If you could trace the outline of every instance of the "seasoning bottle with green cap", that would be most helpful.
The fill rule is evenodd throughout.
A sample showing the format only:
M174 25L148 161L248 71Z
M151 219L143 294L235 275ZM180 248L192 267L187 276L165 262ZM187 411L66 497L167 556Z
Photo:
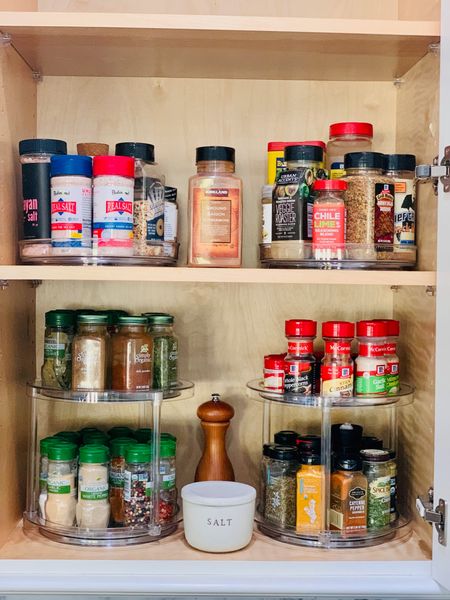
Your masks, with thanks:
M152 438L152 429L150 428L138 428L133 434L134 439L139 443L147 443L151 442Z
M144 526L148 525L151 521L152 515L152 474L151 463L152 453L150 444L138 444L130 445L126 450L126 461L124 477L124 525L129 527Z
M296 511L296 475L299 462L296 448L289 446L275 446L268 448L268 458L266 467L265 498L264 514L265 518L283 528L288 527L295 527Z
M115 426L111 428L107 432L112 442L115 438L132 438L134 433L132 429L130 427L124 426Z
M51 522L59 525L68 526L72 526L75 520L76 504L76 488L75 475L73 471L73 464L77 456L78 448L76 444L63 441L55 443L50 443L48 447L48 461L47 498L45 505L45 511L46 519Z
M164 315L148 315L148 331L153 341L153 382L152 387L155 389L165 389L176 386L178 379L178 339L174 332L174 317L171 315Z
M155 162L155 154L154 145L148 143L132 142L121 142L116 144L115 151L116 156L126 156L134 158L135 171L133 213L134 251L135 255L143 256L154 255L153 243L158 242L162 243L164 239L164 212L165 202L164 179L159 167Z
M242 180L235 175L235 148L220 146L205 146L196 148L196 156L197 174L191 177L189 181L189 208L190 238L188 250L188 265L200 267L241 267L242 207Z
M41 376L42 384L45 386L63 389L70 389L71 385L72 371L72 345L74 333L75 319L75 312L70 310L53 310L45 314L44 360L41 370Z
M73 341L73 353L72 386L72 390L93 390L100 391L107 388L107 375L110 337L107 331L108 319L107 315L87 314L79 314L77 320L78 329Z
M94 431L90 432L87 432L82 435L83 444L94 444L107 445L109 442L109 436L105 432L101 431Z
M345 532L354 532L366 530L367 524L367 491L368 485L367 478L362 471L362 460L356 452L353 456L340 457L335 465L335 471L331 474L330 485L330 521L331 529L336 529Z
M111 460L109 478L109 498L111 509L111 516L112 520L115 525L123 525L124 519L124 490L125 468L125 457L128 446L136 444L136 440L130 437L119 437L112 439L110 444Z
M161 523L170 522L176 514L177 506L176 468L176 442L168 438L161 438L160 445L160 489L159 512L159 518Z
M363 472L368 481L368 498L367 521L368 529L374 530L383 528L389 525L391 518L391 468L390 466L391 456L388 450L371 449L361 450L361 455L363 463Z
M394 241L395 251L407 251L411 246L415 244L416 222L416 182L415 178L416 156L409 154L388 154L385 158L385 175L393 179L395 187L395 197L394 224L395 230Z
M58 441L56 437L47 437L40 440L40 449L39 472L39 508L40 516L45 520L45 505L47 498L48 463L48 452L50 443Z
M106 446L98 444L87 444L80 448L79 462L78 503L76 509L76 513L77 525L82 528L99 529L106 528L109 522L110 512L108 479L109 457L109 450Z
M149 390L152 386L152 368L153 346L152 338L147 331L147 318L143 316L120 316L118 322L119 332L112 337L112 386L114 390L135 391Z
M76 431L61 431L57 433L56 432L55 437L61 439L75 443L80 446L81 439L82 437L80 433Z

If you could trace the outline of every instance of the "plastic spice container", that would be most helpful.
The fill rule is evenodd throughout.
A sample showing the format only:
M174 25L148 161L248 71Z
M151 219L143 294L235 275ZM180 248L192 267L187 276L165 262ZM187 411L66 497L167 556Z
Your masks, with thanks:
M152 429L150 428L139 428L134 432L133 437L140 443L147 443L151 441L152 439Z
M285 367L285 354L277 354L275 355L268 355L264 357L264 387L269 390L279 393L284 393L284 381L285 375L284 371Z
M47 499L47 491L48 469L48 452L50 444L58 441L56 437L48 437L40 440L40 449L39 472L39 487L40 491L39 498L39 504L40 516L45 519L45 503Z
M324 492L324 467L321 463L321 440L319 436L311 435L299 437L297 442L298 454L300 466L296 475L296 528L299 533L304 533L321 531L324 526L323 494Z
M346 237L347 244L365 244L360 250L354 249L351 258L381 259L386 258L386 252L392 251L392 246L394 242L394 205L395 193L394 180L384 175L385 158L383 154L370 152L346 153L344 160L347 184L346 201L347 216Z
M92 224L92 161L90 157L74 155L52 156L51 161L51 230L52 248L61 249L58 253L79 255L79 248L91 248Z
M299 320L293 319L285 321L285 331L288 342L288 352L285 358L285 375L284 388L286 393L294 393L306 395L312 395L314 387L314 380L315 358L313 354L313 343L316 336L317 326L317 322L310 320Z
M93 226L94 246L98 255L103 256L133 256L133 209L134 187L134 159L127 156L95 156L93 160Z
M390 521L391 489L390 481L391 475L391 471L389 463L391 459L389 451L383 450L370 449L361 451L363 462L363 472L367 478L368 482L368 498L367 523L368 529L381 529L389 525Z
M45 506L45 511L46 519L50 522L65 526L72 526L75 520L76 504L76 488L75 475L73 471L73 464L76 459L78 449L76 444L62 441L58 443L50 443L48 447L48 462L47 499Z
M390 475L390 495L391 499L390 504L390 522L394 522L398 518L397 503L397 470L396 451L389 451L390 459L389 463Z
M335 529L345 532L365 531L367 525L367 498L368 484L366 476L362 472L362 462L360 458L356 456L339 459L335 467L335 471L331 474L330 483L330 521L331 529Z
M71 385L72 371L72 345L74 333L75 315L74 311L66 310L54 310L45 314L44 360L41 369L41 379L43 385L56 388L66 389L70 389Z
M266 470L267 478L265 484L265 500L264 517L268 520L282 527L295 527L296 511L296 474L298 467L298 458L296 448L285 446L278 446L276 445L268 449L268 457Z
M164 191L164 242L176 242L178 239L178 213L177 192L177 188L168 186L165 186Z
M47 139L27 139L19 142L19 151L22 168L23 225L23 240L32 240L50 239L51 235L50 200L50 162L53 155L63 155L67 153L67 143L61 140ZM23 250L29 255L42 252L42 247L38 246L35 248L29 247Z
M345 246L346 208L345 207L345 192L347 188L347 182L340 180L317 180L314 185L315 196L313 207L313 229L312 234L314 258L318 260L327 260L336 259L340 260L344 258Z
M147 332L147 318L143 316L120 316L118 320L119 332L112 336L112 388L118 390L137 391L150 389L152 385L152 358L153 344L151 336Z
M107 330L107 316L104 315L82 314L78 316L78 330L73 342L72 390L104 390L107 386L107 366L108 360L110 339Z
M124 491L125 469L125 455L128 447L137 443L135 439L128 437L117 437L111 441L110 445L111 457L109 476L109 500L111 508L111 516L112 520L115 525L123 525L124 521Z
M162 242L164 238L164 214L165 204L164 179L155 160L154 146L152 144L132 142L123 142L116 144L115 151L116 156L126 156L134 158L135 169L134 174L133 230L134 238L134 254L141 256L151 256L161 251L161 246L153 246L153 242Z
M119 438L126 438L128 439L133 437L133 431L130 427L124 426L115 426L110 429L109 429L107 433L111 440L111 444L114 439Z
M108 473L109 461L109 450L106 446L94 444L88 444L80 448L80 454L79 458L78 503L76 509L77 526L85 528L96 529L106 528L108 526L110 514Z
M165 389L176 386L178 381L178 339L174 333L174 316L166 314L153 314L147 313L146 317L148 321L148 330L153 342L153 389Z
M188 266L219 267L241 267L242 209L242 180L235 175L235 152L234 148L220 146L205 146L196 149L197 174L190 178L189 185L190 240L188 252Z
M271 243L272 239L272 203L273 185L264 185L262 188L261 200L262 206L261 235L261 243Z
M385 175L393 179L395 183L395 208L394 213L395 233L394 240L395 250L407 251L410 246L415 244L416 221L416 186L415 175L416 159L415 155L405 154L390 154L385 156Z
M330 179L336 179L345 176L344 158L345 154L353 152L370 152L372 149L373 127L370 123L354 122L343 122L330 125L329 134L330 138L327 147L327 166L330 175Z
M380 321L385 323L387 328L387 333L385 351L385 358L387 362L386 369L386 392L389 394L397 394L400 388L400 360L397 351L398 338L400 334L400 324L398 320L389 319L381 320L374 319L375 322Z
M355 327L353 323L342 321L330 321L322 323L322 336L325 343L325 353L322 361L320 375L321 385L320 392L322 396L333 397L348 397L353 395L353 382L354 376L353 361L351 357L351 344L354 337Z
M124 526L146 526L152 521L152 507L151 488L152 484L151 461L151 447L147 444L137 444L128 446L126 450L126 461L124 479Z
M357 323L358 352L358 356L355 362L356 372L356 379L355 383L356 395L361 396L386 395L386 379L387 361L385 357L387 330L387 326L385 321L361 321Z
M90 431L83 433L82 439L84 444L94 444L107 445L109 442L109 436L105 432L101 431Z
M160 441L160 488L159 511L159 519L161 523L166 523L172 521L177 511L177 498L176 475L176 441L167 438Z
M278 444L269 444L265 443L263 447L262 457L260 467L260 476L259 497L258 511L262 516L265 511L265 496L266 492L267 472L267 467L269 463L269 456L270 448L274 448L273 447Z

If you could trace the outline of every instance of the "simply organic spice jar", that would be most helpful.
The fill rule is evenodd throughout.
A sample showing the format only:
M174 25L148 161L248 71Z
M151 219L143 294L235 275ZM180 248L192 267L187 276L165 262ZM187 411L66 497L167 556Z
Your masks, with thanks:
M118 320L119 331L112 336L112 388L117 390L136 391L149 390L152 386L152 364L153 344L151 336L147 332L147 318L143 316L120 316Z

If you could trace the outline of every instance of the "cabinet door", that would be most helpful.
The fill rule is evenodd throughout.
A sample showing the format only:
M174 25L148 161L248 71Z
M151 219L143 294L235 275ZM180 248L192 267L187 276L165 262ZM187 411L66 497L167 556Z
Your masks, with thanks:
M435 415L435 446L434 505L442 498L446 501L447 517L447 530L449 526L448 514L450 503L450 334L450 238L449 234L450 218L450 193L445 193L442 184L439 184L438 211L437 287L436 310L436 392ZM441 14L440 109L439 156L443 157L445 147L450 145L450 1L442 2ZM433 578L450 591L450 535L447 531L447 542L445 546L439 543L437 532L433 532Z

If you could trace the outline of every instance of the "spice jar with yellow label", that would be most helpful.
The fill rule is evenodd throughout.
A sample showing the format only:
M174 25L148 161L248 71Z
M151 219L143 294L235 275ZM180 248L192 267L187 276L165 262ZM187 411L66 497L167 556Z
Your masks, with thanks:
M320 531L324 528L324 513L323 506L324 480L324 466L321 462L321 440L319 436L311 435L299 437L297 443L299 455L300 468L298 469L296 477L297 481L296 506L296 528L298 533L316 533Z

